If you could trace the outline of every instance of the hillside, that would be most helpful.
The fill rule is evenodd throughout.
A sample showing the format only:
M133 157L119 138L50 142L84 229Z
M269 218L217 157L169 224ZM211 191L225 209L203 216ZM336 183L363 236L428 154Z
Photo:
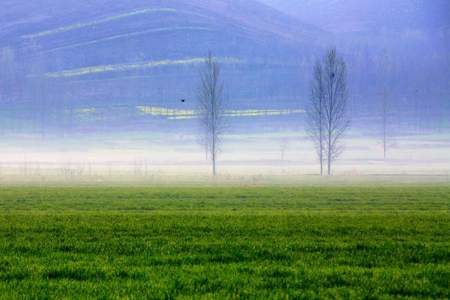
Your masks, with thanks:
M0 71L0 79L5 83L0 93L4 103L15 103L4 109L14 110L15 117L26 121L40 119L41 126L54 127L69 126L65 120L68 111L81 110L106 110L100 118L104 119L114 114L114 122L118 124L126 123L138 113L136 106L152 106L180 108L179 98L189 99L183 108L194 109L198 71L204 58L210 50L223 65L230 109L279 108L289 108L301 106L298 102L309 80L308 75L314 55L326 39L327 33L256 1L215 0L173 1L150 0L129 2L108 0L92 1L70 1L44 0L28 2L8 0L0 14L0 62L8 67ZM36 115L46 116L35 116L29 111L42 111ZM306 70L299 77L298 68Z
M412 96L424 99L436 106L446 100L442 96L447 90L450 58L445 28L439 18L428 23L424 21L426 14L412 4L401 1L391 7L384 0L377 10L373 3L364 7L353 1L343 10L341 1L325 2L267 1L272 7L255 0L218 0L168 1L156 0L118 1L108 0L86 1L70 1L46 0L28 1L4 0L0 16L0 124L5 131L21 131L74 130L81 129L88 131L103 129L116 130L134 130L153 122L160 127L159 120L141 114L139 107L195 110L199 68L209 50L222 64L229 110L304 109L307 100L312 63L323 53L323 49L333 44L337 45L349 63L349 84L354 98L352 112L363 116L377 109L379 89L388 82L393 96L404 100ZM443 28L443 33L427 34L407 20L414 20L418 25L428 24L426 28ZM385 24L388 29L379 34L373 31L387 16L395 21ZM399 33L395 28L411 28ZM385 71L387 63L391 67L388 75ZM399 111L409 111L398 106ZM188 99L184 104L179 99ZM262 124L250 124L257 127Z
M371 1L349 0L313 0L297 1L275 0L260 0L267 4L299 18L304 21L329 31L338 33L347 32L371 32L392 31L415 30L427 30L431 31L444 29L448 30L450 22L450 2L446 0L436 0L432 1L424 0L387 0Z

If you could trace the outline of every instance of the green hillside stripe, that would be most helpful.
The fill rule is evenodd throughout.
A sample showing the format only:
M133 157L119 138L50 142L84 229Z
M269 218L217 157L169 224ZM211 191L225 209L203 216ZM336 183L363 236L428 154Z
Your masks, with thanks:
M177 11L175 9L167 8L158 8L156 9L146 9L130 12L101 19L88 22L72 24L70 25L57 28L32 34L22 36L22 38L32 39L33 38L41 38L47 36L75 30L82 28L98 25L109 22L131 17L139 15L155 13L160 13L164 12L169 13L173 13Z
M44 77L51 78L64 78L73 77L96 74L114 72L131 71L136 70L149 69L159 67L170 66L174 66L191 65L203 63L205 62L206 58L201 57L199 58L194 58L174 60L170 60L148 61L129 64L101 65L82 68L57 72L46 73ZM224 64L236 64L243 63L243 60L237 58L231 57L225 57L221 58L214 58Z
M204 27L188 26L181 26L177 27L168 27L158 28L140 31L125 34L121 34L108 37L91 41L80 43L73 44L52 49L45 51L39 52L42 54L50 53L59 51L97 44L101 43L120 39L133 37L147 34L156 33L168 32L181 31L208 31L213 32L213 30L209 28Z

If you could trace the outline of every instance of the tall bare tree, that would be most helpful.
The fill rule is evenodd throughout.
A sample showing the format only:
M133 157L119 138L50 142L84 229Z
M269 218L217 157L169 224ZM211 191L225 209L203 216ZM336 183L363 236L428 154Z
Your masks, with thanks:
M382 90L381 97L381 119L382 135L381 139L383 150L383 155L385 161L388 155L390 144L391 128L390 123L391 107L389 99L389 91L393 90L396 80L393 79L393 69L395 65L395 62L386 50L384 50L383 55L380 60L380 70L379 72L382 79L381 86Z
M314 68L312 81L311 86L311 91L309 107L308 112L308 131L310 136L313 140L315 144L316 149L320 164L320 175L323 176L324 164L324 141L325 134L324 121L324 107L325 89L324 84L322 64L321 62L317 62Z
M347 91L347 74L345 61L337 55L336 48L328 50L322 62L319 62L315 65L311 93L310 107L308 121L309 129L316 145L321 165L321 174L323 174L323 164L325 160L327 164L327 174L331 177L333 162L339 157L343 150L340 140L349 126L349 120L347 114L347 102L348 98Z
M200 124L203 130L204 142L205 147L212 165L212 173L214 177L217 173L216 164L221 140L220 138L223 131L224 119L223 94L223 83L221 79L221 68L219 63L213 57L210 52L200 73L200 82L198 92L199 110Z
M388 118L389 108L387 98L387 93L386 88L383 93L382 106L382 130L383 130L382 134L383 152L384 156L384 160L386 160L387 156L388 140Z
M338 56L335 48L331 48L327 53L323 62L324 74L325 97L324 100L326 146L327 160L327 171L329 176L332 175L332 163L339 157L343 150L340 140L345 132L349 127L349 120L347 114L347 102L348 98L347 89L347 76L346 63L342 58Z

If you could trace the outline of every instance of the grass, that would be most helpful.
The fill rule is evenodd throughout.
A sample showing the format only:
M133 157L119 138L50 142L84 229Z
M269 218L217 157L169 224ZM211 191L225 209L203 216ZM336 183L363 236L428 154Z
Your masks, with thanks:
M362 186L285 188L237 188L231 187L209 188L43 188L1 188L0 193L0 294L2 299L120 298L139 299L209 299L248 298L252 299L395 298L450 298L450 186L414 186L408 185L399 187L389 186L366 187Z

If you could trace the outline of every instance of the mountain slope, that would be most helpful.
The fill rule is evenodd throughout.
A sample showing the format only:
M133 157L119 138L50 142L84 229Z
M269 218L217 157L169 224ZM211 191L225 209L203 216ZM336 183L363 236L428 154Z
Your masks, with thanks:
M367 100L371 95L380 94L380 90L388 88L393 97L404 99L417 98L419 93L425 107L430 101L426 99L433 95L443 104L449 100L442 96L449 92L450 64L450 1L444 0L368 0L364 1L356 0L308 0L296 1L274 0L260 0L265 3L292 15L303 21L314 25L333 33L335 37L329 41L336 45L340 51L346 53L349 64L349 76L352 81L352 90L354 95L359 94L360 104L365 106L379 102Z
M62 128L75 126L72 115L77 111L96 111L98 120L124 128L133 122L139 112L137 107L194 108L198 81L198 72L209 50L222 63L226 92L230 109L287 108L302 106L300 101L309 81L309 71L317 53L327 38L327 33L258 2L249 0L173 0L169 1L153 0L120 1L108 0L88 1L26 0L5 0L0 15L0 63L9 67L0 70L0 97L7 113L32 127L55 127ZM189 100L184 105L178 101L182 98Z
M297 1L275 0L260 0L265 3L297 17L304 21L315 25L332 32L361 32L390 30L391 31L414 30L437 30L448 27L450 23L450 2L446 0L435 0L431 1L427 0L387 0L371 1L349 0L307 0Z

